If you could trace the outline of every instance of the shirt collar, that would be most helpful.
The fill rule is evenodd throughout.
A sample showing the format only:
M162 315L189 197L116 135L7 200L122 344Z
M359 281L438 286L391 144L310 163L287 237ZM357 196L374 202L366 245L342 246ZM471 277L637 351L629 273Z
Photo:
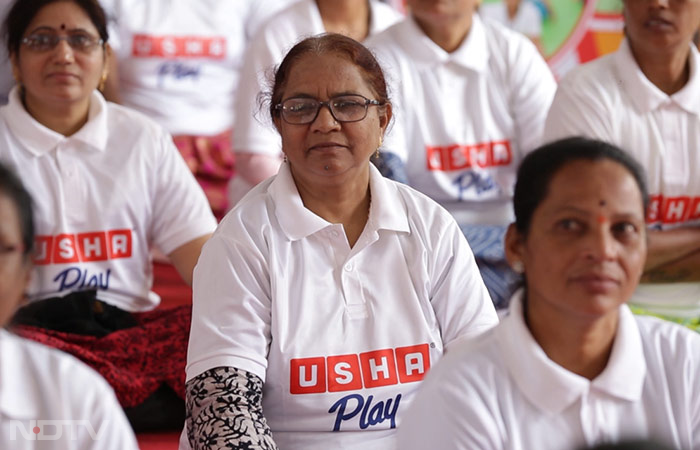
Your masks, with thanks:
M521 290L513 297L509 313L496 330L497 340L502 350L506 366L519 389L530 402L540 409L553 415L562 412L590 390L595 389L624 400L634 401L641 397L646 373L646 365L641 340L636 322L628 308L624 304L620 308L619 321L617 333L608 364L601 374L591 381L567 370L550 360L531 334L525 323Z
M318 216L304 206L287 163L283 163L277 175L270 185L269 192L275 205L276 217L285 235L291 240L299 240L315 233L333 224ZM378 229L387 229L405 232L409 231L406 209L399 195L397 188L391 181L384 179L379 172L372 164L368 163L370 172L370 185L371 201L368 226Z
M478 14L474 13L472 17L472 24L469 33L462 43L455 51L448 53L429 38L420 28L415 19L411 16L404 21L404 31L406 35L402 41L406 51L411 54L415 61L433 68L435 65L453 62L463 67L479 72L485 72L488 68L489 53L484 26Z
M48 128L36 121L25 109L20 98L20 90L17 86L10 91L8 105L0 110L12 133L26 149L36 156L41 156L55 149L57 145L64 141L79 141L91 149L99 151L105 151L107 144L108 134L106 102L100 93L94 92L91 97L87 123L77 132L71 136L67 137Z
M646 77L635 60L627 39L624 39L614 57L617 75L623 88L638 110L645 113L651 112L670 100L690 113L700 114L700 74L698 74L698 65L700 61L698 51L694 46L690 44L690 73L689 80L681 90L670 96L663 92Z
M38 368L28 364L27 355L23 354L21 346L17 342L18 338L12 335L3 328L0 332L0 414L6 417L36 419L39 414L39 406L43 401L39 396L39 390L34 388L32 379L24 378L22 374L35 372Z

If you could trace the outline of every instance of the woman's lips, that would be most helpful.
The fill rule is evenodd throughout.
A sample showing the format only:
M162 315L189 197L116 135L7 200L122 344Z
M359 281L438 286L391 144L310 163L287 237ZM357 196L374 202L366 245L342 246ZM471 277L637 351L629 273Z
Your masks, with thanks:
M657 18L652 18L648 20L644 24L645 28L650 29L654 31L660 31L664 32L667 31L671 31L675 29L673 23L664 19L656 17Z
M334 142L325 142L321 143L315 144L310 147L309 146L309 150L322 150L320 151L327 150L345 148L347 148L347 146L343 144Z
M606 275L592 274L578 276L573 278L574 282L583 286L587 290L594 293L605 293L617 288L620 283L617 279Z

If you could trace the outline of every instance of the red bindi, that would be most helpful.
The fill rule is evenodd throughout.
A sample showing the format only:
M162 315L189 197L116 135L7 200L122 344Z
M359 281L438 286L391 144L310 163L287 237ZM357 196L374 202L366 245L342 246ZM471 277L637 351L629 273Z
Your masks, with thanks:
M608 222L608 218L602 215L598 215L597 217L597 221L599 224L603 224Z
M61 24L60 27L61 30L65 30L66 28L65 24Z

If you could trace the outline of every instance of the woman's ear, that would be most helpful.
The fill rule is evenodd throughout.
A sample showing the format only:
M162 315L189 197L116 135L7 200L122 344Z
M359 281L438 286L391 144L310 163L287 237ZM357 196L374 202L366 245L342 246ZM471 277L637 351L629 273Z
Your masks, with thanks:
M388 102L386 104L380 107L379 112L379 123L382 130L382 134L384 134L391 120L393 113L392 104Z
M511 223L508 228L505 237L505 253L506 259L514 271L521 273L524 269L523 263L524 259L524 238L520 232L516 228L515 223Z

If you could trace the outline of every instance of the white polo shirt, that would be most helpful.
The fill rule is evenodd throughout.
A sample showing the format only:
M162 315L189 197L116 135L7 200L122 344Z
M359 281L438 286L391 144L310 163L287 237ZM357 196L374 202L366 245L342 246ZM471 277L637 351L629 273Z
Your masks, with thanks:
M406 186L384 178L370 165L371 205L367 225L352 249L349 245L342 224L331 224L304 207L287 165L283 163L278 174L255 187L225 218L204 248L194 274L193 319L188 353L187 380L215 367L232 366L251 372L265 380L263 402L266 419L280 448L326 449L331 448L389 449L394 445L394 430L422 377L444 352L445 347L483 332L498 320L470 249L453 218L436 203Z
M542 34L542 19L540 11L533 1L529 0L521 0L518 7L516 14L512 19L509 17L506 3L500 0L486 3L482 3L479 7L479 13L482 17L491 19L503 24L509 28L525 35L530 38L540 38Z
M617 333L608 364L602 373L592 381L568 371L550 360L532 336L525 324L520 296L516 294L509 314L497 327L472 342L453 347L426 378L399 431L399 449L479 449L558 450L592 446L599 443L633 439L653 439L683 450L700 449L700 335L681 326L650 317L634 317L626 306L621 306Z
M691 44L689 81L681 90L670 96L661 91L646 78L634 59L628 43L625 39L617 51L570 72L561 82L546 122L545 137L547 141L574 135L582 135L614 143L632 154L646 170L651 203L647 218L648 224L654 228L669 229L685 226L700 226L700 109L700 54ZM641 284L631 301L658 313L684 317L700 317L700 283Z
M0 445L3 449L24 450L58 449L67 450L92 449L137 450L138 446L132 430L112 389L104 379L87 366L68 354L15 336L4 330L0 330Z
M232 127L237 85L246 47L253 34L264 20L292 0L99 0L110 17L110 45L114 48L119 64L120 95L123 103L146 114L174 134L214 135Z
M0 160L13 167L34 199L36 234L36 248L33 272L27 294L31 300L63 295L76 290L97 289L99 299L128 311L152 310L159 302L159 297L150 291L152 280L150 249L153 244L166 255L189 241L212 232L216 223L203 193L166 132L148 118L132 110L107 102L96 92L92 95L88 122L72 136L66 137L43 126L25 111L16 88L11 92L9 104L0 109Z
M301 39L326 32L315 0L300 0L277 14L259 30L251 42L246 54L238 93L235 104L236 116L233 146L234 150L277 157L281 156L281 141L269 115L269 109L259 107L258 95L261 91L266 92L270 89L268 79L290 49ZM400 14L391 7L376 0L370 0L370 35L379 32L400 19Z
M461 225L505 225L513 220L511 200L517 167L524 154L539 145L545 118L556 87L552 74L532 43L523 36L474 14L470 32L458 49L448 54L424 34L411 16L369 40L366 44L375 50L389 80L393 85L394 122L382 150L397 155L405 164L409 184L429 196L448 209Z

